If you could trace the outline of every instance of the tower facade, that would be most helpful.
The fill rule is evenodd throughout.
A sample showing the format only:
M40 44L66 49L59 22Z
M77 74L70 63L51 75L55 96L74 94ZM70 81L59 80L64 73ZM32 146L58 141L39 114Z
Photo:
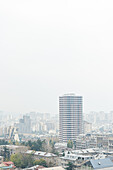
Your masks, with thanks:
M60 142L68 142L68 140L70 140L75 141L77 136L82 133L83 129L83 97L81 96L77 96L73 94L65 94L67 95L60 96L59 99L59 138Z

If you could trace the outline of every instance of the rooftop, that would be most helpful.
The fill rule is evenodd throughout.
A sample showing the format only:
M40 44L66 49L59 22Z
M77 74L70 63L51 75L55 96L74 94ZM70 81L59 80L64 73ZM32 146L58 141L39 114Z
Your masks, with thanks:
M58 156L52 153L50 153L39 151L29 150L24 153L29 154L33 154L37 156L48 157L54 157Z
M113 163L109 158L105 158L105 159L91 160L90 161L91 164L94 169L99 169L111 167L113 168Z

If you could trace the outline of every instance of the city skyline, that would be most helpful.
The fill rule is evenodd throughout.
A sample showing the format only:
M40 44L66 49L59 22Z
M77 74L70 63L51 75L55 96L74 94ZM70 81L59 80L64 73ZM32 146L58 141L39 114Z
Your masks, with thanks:
M66 170L73 170L77 169L81 170L107 169L113 169L113 21L113 0L97 0L93 1L89 0L56 0L21 0L17 1L13 0L1 0L0 3L0 169L21 169L25 170L29 169Z

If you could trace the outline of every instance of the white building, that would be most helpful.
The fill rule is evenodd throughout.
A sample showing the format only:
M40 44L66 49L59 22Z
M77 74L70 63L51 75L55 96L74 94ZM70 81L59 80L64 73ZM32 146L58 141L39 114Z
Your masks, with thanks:
M59 138L60 142L67 142L69 140L75 141L76 137L83 132L83 101L82 96L76 96L73 94L65 94L67 95L60 96L59 99Z

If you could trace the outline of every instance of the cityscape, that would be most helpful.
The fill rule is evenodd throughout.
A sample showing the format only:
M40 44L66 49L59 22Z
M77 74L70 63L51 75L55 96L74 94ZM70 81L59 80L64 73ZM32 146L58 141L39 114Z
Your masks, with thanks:
M111 120L113 117L113 110L106 114L104 111L96 112L91 112L88 114L83 113L83 96L78 96L73 93L67 93L59 97L59 114L42 113L36 112L32 112L25 114L16 116L11 114L6 113L6 115L2 110L0 113L1 120L0 121L0 157L1 161L0 168L6 168L6 162L3 166L2 160L10 160L8 165L7 161L7 166L8 170L12 165L12 169L18 168L31 169L40 169L45 167L45 169L64 169L68 168L73 169L81 169L85 170L90 169L95 169L96 162L99 169L100 169L100 165L107 167L108 166L107 163L104 165L104 160L110 162L110 169L112 167L113 144L113 124ZM22 159L18 160L21 155L24 155L24 159L32 162L21 163ZM100 162L99 166L98 162ZM29 168L25 167L29 166ZM18 165L19 160L20 162Z
M31 0L1 0L0 3L0 170L91 170L113 170L113 21L113 0L97 0L93 1L89 0Z

